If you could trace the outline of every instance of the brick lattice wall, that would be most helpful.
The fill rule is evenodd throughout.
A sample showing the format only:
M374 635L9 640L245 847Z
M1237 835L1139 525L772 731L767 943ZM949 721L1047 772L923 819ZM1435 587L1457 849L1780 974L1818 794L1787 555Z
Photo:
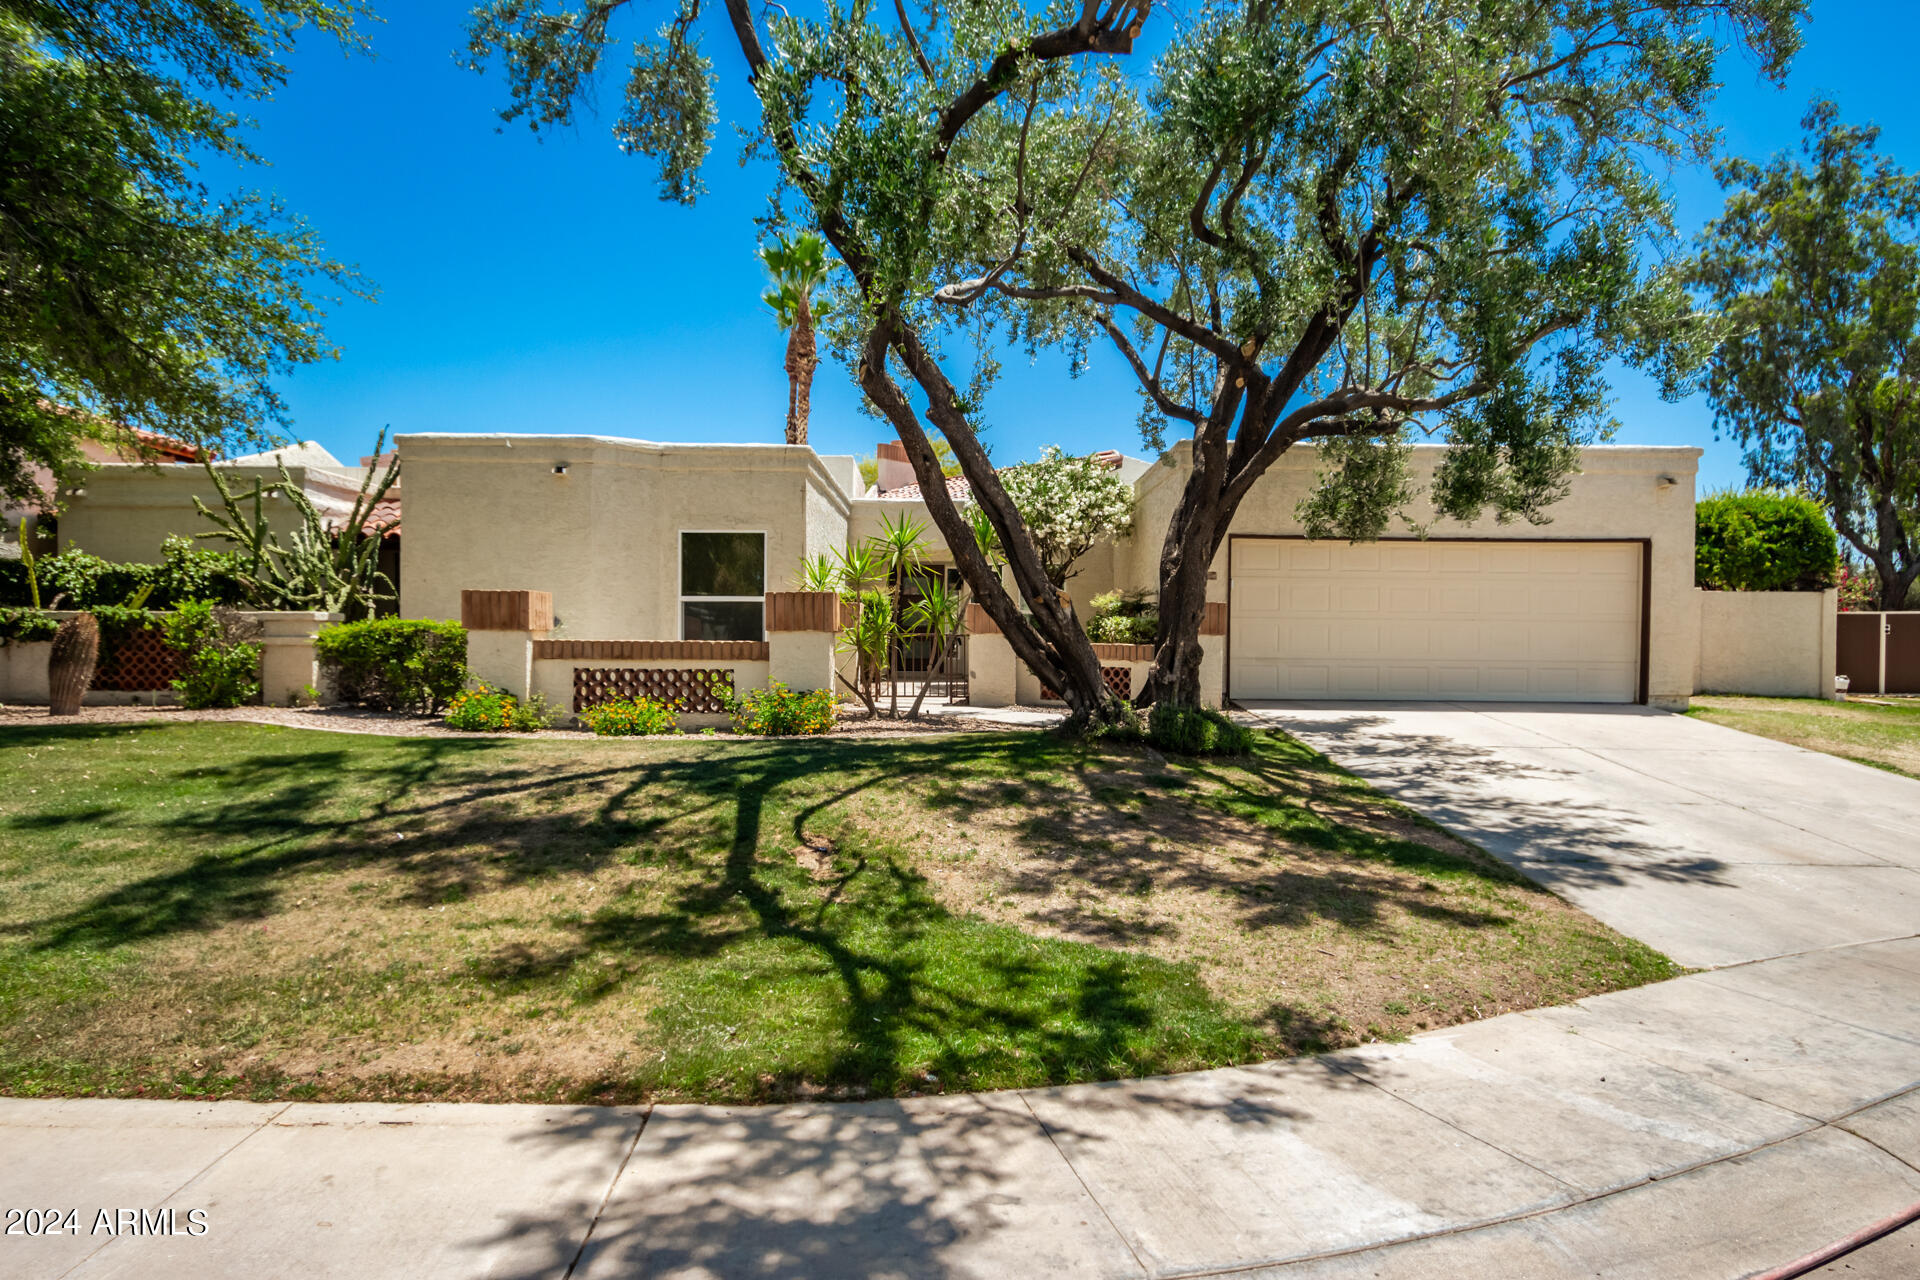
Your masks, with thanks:
M573 668L573 712L617 698L645 698L680 703L685 712L715 714L723 712L725 708L708 686L712 681L732 686L734 672L723 669L613 668Z
M126 631L112 631L103 635L100 657L91 689L120 692L149 692L170 690L172 680L179 677L181 654L166 644L162 632L155 628L142 628Z

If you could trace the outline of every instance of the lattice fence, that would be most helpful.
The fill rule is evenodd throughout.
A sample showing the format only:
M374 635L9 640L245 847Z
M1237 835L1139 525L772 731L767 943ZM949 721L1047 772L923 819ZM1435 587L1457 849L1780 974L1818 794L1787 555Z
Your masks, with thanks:
M153 628L114 630L103 633L99 660L91 688L104 691L141 692L170 690L172 680L179 677L181 654L167 645L160 630Z
M1132 668L1127 666L1101 666L1102 677L1107 689L1117 697L1130 700L1133 696L1132 681ZM1042 682L1041 695L1043 701L1063 701L1060 694Z
M617 698L645 698L680 703L684 711L695 713L722 713L725 708L709 686L717 684L730 687L733 683L733 671L723 669L594 668L573 668L573 712Z

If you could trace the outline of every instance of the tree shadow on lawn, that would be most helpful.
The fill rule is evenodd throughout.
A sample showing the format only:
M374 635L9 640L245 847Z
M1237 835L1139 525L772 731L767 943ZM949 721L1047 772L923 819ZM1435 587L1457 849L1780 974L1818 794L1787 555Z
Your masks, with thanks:
M635 895L549 920L537 944L503 947L473 968L484 994L549 985L591 1004L632 978L662 988L653 1016L668 1042L695 1045L624 1081L595 1081L581 1096L682 1094L776 1097L825 1088L860 1092L1071 1080L1241 1060L1258 1052L1259 1034L1219 1010L1185 967L1042 938L948 913L893 848L822 810L873 787L906 783L934 768L994 772L1050 767L1066 746L1045 739L972 736L927 744L773 743L652 745L617 762L540 754L538 745L443 739L344 744L307 752L270 751L170 768L156 782L218 786L218 792L180 813L128 806L110 834L186 851L185 861L135 878L55 917L5 929L41 952L99 951L281 915L307 875L362 870L391 872L403 889L391 902L420 907L604 869L616 860L674 871L662 894ZM832 885L817 885L788 852L818 822L840 837ZM42 833L70 822L98 830L101 808L30 815ZM708 1033L731 1016L759 1023L733 1043ZM797 807L789 789L830 782L828 797Z
M941 777L943 786L979 785L1049 803L1071 824L1070 789L1045 780L1085 765L1085 750L1041 735L977 735L900 742L670 743L618 761L505 740L387 739L172 767L166 782L217 784L219 799L182 813L118 812L119 827L196 849L184 864L143 875L49 920L6 929L42 951L102 950L271 917L306 874L364 869L396 874L403 904L424 907L628 862L669 868L685 883L550 920L551 943L504 945L472 968L486 994L552 987L587 1005L638 979L660 988L651 1018L670 1050L622 1079L586 1082L578 1097L715 1096L761 1098L1064 1082L1244 1061L1280 1046L1217 1007L1189 966L1019 932L945 910L899 850L832 811L860 793ZM1126 863L1154 856L1161 874L1182 874L1177 857L1144 849L1074 855L1057 875L1136 874ZM786 838L837 837L831 882L817 883L793 861ZM41 832L69 823L101 827L99 806L23 818ZM1376 918L1381 903L1336 885L1347 922ZM1265 1025L1311 1026L1318 1012L1275 1006ZM1247 903L1255 920L1296 921L1272 903ZM75 728L62 737L121 737L126 727ZM1474 928L1502 920L1453 912L1450 922ZM1316 885L1281 884L1287 899L1315 897Z

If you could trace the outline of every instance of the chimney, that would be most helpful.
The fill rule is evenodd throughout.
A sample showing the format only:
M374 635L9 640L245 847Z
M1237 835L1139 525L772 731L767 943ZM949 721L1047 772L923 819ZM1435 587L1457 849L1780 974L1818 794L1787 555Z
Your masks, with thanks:
M877 469L876 488L883 492L900 488L916 483L917 478L909 461L905 447L896 440L881 441L876 447Z

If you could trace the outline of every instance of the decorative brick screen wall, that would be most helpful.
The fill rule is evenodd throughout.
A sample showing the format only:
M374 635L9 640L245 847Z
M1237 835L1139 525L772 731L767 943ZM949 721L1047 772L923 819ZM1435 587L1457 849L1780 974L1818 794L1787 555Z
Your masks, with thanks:
M141 628L127 631L113 630L103 635L99 662L91 687L96 690L123 692L149 692L170 690L173 679L180 676L180 653L167 645L160 630L153 628Z
M1132 668L1124 666L1102 666L1101 670L1104 683L1109 692L1122 699L1129 699L1133 696L1132 681ZM1041 689L1042 700L1062 701L1061 695L1042 682Z
M716 682L730 687L733 683L733 671L722 669L588 668L573 669L573 712L617 698L645 698L680 703L684 712L718 714L726 709L709 687Z

